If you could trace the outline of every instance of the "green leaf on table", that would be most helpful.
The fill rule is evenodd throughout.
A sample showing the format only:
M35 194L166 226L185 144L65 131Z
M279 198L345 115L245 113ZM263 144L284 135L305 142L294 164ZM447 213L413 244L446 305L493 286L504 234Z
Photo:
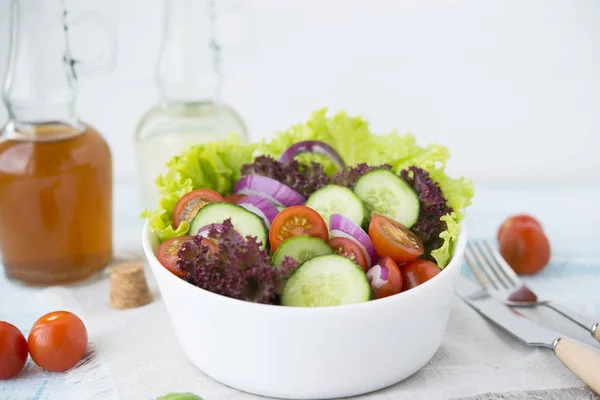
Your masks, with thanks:
M203 400L202 398L194 394L190 393L169 393L157 398L156 400Z

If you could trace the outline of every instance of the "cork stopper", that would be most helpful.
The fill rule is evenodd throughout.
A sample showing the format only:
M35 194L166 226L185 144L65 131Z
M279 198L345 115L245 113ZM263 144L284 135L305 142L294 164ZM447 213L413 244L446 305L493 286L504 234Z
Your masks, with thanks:
M135 308L147 304L152 301L152 296L148 287L144 273L143 264L135 262L126 262L115 266L111 269L110 276L110 307L117 309L122 309Z

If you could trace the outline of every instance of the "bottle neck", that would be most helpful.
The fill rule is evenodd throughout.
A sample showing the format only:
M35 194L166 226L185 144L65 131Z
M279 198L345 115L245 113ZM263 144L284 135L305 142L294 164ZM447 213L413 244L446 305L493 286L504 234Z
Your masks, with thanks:
M18 126L34 125L53 122L71 125L76 125L76 78L73 68L73 60L70 53L67 36L66 13L62 0L11 0L11 48L3 95L11 122Z
M157 77L160 94L163 102L196 102L210 100L218 103L222 81L219 65L219 50L214 39L214 9L213 0L165 0L166 7L164 32L159 60Z

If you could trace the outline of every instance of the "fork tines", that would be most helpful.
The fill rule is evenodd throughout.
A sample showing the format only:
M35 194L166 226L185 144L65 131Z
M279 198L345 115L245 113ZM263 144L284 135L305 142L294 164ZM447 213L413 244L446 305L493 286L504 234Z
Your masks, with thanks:
M481 285L486 289L499 290L512 289L521 286L521 281L517 275L499 253L488 241L482 240L467 243L466 260L468 265Z

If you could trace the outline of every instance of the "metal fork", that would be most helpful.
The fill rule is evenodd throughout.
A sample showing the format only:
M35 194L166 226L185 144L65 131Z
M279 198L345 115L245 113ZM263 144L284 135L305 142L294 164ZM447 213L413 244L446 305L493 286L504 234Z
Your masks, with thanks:
M467 263L477 279L490 295L498 299L507 305L515 307L527 307L544 306L550 308L564 316L590 332L595 339L600 342L600 322L581 315L549 300L542 300L530 289L526 286L494 247L488 241L475 241L469 243L465 254Z

